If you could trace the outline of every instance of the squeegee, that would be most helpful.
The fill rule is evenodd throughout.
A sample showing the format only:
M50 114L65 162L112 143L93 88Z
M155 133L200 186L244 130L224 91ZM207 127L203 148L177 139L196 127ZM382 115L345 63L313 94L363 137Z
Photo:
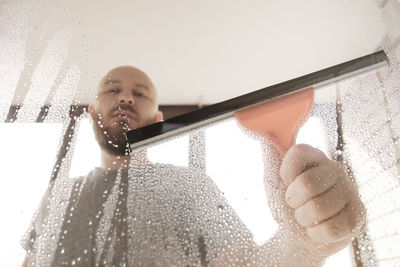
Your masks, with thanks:
M240 124L254 133L269 137L280 153L284 154L294 143L298 128L305 122L314 103L314 91L329 84L383 67L389 62L386 55L382 50L374 53L349 61L306 75L274 85L218 103L153 124L127 132L126 137L131 151L161 142L165 139L203 127L234 116Z

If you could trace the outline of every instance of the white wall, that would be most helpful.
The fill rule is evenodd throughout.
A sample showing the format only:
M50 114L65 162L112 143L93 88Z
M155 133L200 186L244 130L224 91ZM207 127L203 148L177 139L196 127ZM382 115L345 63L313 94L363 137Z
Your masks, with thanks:
M28 17L24 28L27 32L27 47L20 49L27 62L31 61L31 66L26 66L19 85L21 91L23 83L30 84L30 74L34 71L49 40L59 31L72 30L72 38L64 37L64 41L70 44L63 66L58 68L61 80L66 75L68 66L76 64L81 70L78 99L82 103L88 102L91 96L87 88L96 86L96 82L112 67L123 64L134 64L146 71L153 79L160 92L161 104L210 104L340 63L376 51L384 31L381 13L375 0L336 0L274 1L216 0L193 1L177 0L117 1L112 4L108 1L51 1L41 0L31 10L34 14L33 19ZM9 20L8 27L13 27Z

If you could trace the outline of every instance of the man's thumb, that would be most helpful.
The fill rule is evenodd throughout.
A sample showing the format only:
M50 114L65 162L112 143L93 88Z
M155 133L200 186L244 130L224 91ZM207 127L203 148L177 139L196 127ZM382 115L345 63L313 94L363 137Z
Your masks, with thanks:
M283 159L282 149L279 149L279 144L275 143L272 144L273 141L269 139L268 141L267 139L262 142L263 159L264 167L264 185L265 191L270 208L273 216L280 226L289 222L294 221L294 213L292 209L286 204L285 200L286 186L280 176L279 170Z

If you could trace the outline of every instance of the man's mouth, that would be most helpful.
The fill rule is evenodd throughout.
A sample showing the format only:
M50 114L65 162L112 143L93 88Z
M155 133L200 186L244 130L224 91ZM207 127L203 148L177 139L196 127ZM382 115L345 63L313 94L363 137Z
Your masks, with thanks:
M134 119L135 117L135 115L131 112L127 110L119 110L115 111L112 115L113 118L129 119Z

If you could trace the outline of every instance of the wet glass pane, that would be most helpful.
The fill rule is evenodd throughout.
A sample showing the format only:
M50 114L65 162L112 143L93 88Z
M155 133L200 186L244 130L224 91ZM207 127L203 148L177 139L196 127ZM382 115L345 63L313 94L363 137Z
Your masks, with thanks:
M0 142L1 149L0 158L3 169L0 206L4 218L9 218L2 221L1 234L3 237L0 241L0 247L3 252L1 262L4 265L13 265L17 263L16 258L20 263L26 254L19 244L20 238L29 225L32 215L35 211L48 185L49 175L52 170L54 159L56 156L62 124L58 123L45 123L7 124L1 123L0 126L1 137ZM34 153L35 157L30 156L28 160L24 162L24 167L21 168L20 162L25 156Z
M79 121L79 134L77 134L77 138L75 150L72 158L70 176L72 177L76 177L85 175L95 167L100 165L100 156L87 156L90 155L100 155L100 150L96 142L92 127L92 121L86 118ZM159 146L150 148L148 151L148 157L151 162L156 163L160 163L173 164L179 166L188 166L188 162L189 158L188 153L188 136L174 139ZM172 154L168 152L172 150L176 152Z
M27 266L279 266L322 264L328 266L394 266L399 264L400 196L399 192L400 124L400 3L396 0L380 1L376 0L296 3L287 1L258 3L209 1L193 2L133 1L68 3L41 1L0 1L0 159L3 169L0 203L3 218L0 229L0 266L18 266L24 261ZM165 120L169 109L175 116L190 107L206 106L378 51L383 50L388 58L388 64L322 84L318 82L307 85L315 88L312 107L303 126L295 130L289 148L278 142L288 131L279 136L250 132L231 114L195 129L182 127L178 133L152 146L144 146L127 154L125 132ZM286 152L294 143L312 146L294 146L295 152ZM288 115L278 119L284 122L291 121ZM114 68L130 65L143 69L146 73L132 67ZM159 113L157 103L164 112L164 117Z

